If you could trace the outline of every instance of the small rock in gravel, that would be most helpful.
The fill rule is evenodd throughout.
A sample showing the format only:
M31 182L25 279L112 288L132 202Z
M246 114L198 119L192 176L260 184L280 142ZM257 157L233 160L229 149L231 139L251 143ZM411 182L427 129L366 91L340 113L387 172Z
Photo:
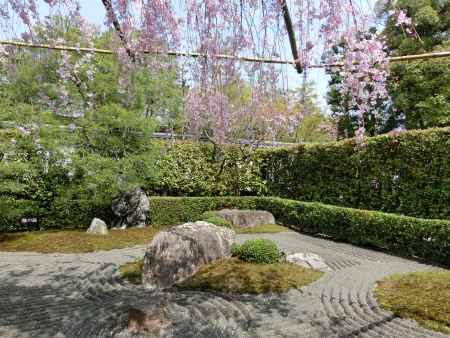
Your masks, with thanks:
M286 256L286 261L304 267L325 272L331 271L331 270L320 256L312 253L295 253Z
M87 231L88 234L103 235L107 235L108 233L108 229L106 223L102 220L98 218L94 218L91 223L90 226Z
M135 334L140 333L147 333L160 336L171 324L171 323L168 317L168 303L161 299L145 306L133 307L129 309L128 325L128 329L131 333Z

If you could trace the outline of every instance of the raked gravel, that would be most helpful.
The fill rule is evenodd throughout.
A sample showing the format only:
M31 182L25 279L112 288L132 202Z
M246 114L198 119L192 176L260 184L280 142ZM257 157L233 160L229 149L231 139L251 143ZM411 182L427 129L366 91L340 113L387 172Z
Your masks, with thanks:
M286 253L305 252L319 254L332 270L314 283L299 290L292 290L282 295L271 294L259 295L229 295L207 292L170 290L157 294L119 279L117 269L119 265L142 258L145 250L143 246L131 248L83 254L0 253L0 338L42 338L135 337L125 330L128 310L130 306L152 302L155 296L167 298L170 302L169 315L174 325L163 337L231 337L259 337L263 338L282 337L394 337L414 338L419 337L450 337L446 335L422 328L413 321L398 318L378 306L372 292L376 282L390 274L438 268L375 251L291 232L273 234L238 235L238 241L260 237L273 239Z

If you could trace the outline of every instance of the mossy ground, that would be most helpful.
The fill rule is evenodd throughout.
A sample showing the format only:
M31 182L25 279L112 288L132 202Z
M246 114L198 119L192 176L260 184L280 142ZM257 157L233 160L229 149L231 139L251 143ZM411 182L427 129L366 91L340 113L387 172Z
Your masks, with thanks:
M219 261L206 265L199 270L194 276L178 285L181 289L211 290L229 293L250 294L259 294L271 292L278 293L282 293L294 288L300 288L315 281L324 274L321 272L304 268L289 263L261 264L247 263L234 258ZM142 266L142 261L125 264L119 268L122 277L135 284L139 284L141 280Z
M132 246L145 244L153 239L158 231L167 227L148 227L144 229L111 230L108 235L102 236L88 234L83 230L66 230L44 231L38 231L14 233L0 233L0 251L12 251L17 252L24 251L46 253L83 253L104 250L118 249ZM246 233L272 233L288 231L288 228L277 225L264 225L252 228L243 228L235 229L237 234Z
M119 271L121 276L125 279L134 284L138 285L142 283L142 278L141 280L143 265L143 260L127 263L119 267Z
M142 229L113 230L107 235L96 235L88 234L83 230L38 231L6 234L0 234L0 251L27 251L45 253L84 253L102 250L118 249L148 243L158 233L158 229L149 227Z
M290 229L284 226L272 224L268 224L270 225L264 225L252 227L242 228L236 228L238 227L233 228L236 232L238 234L247 234L268 233L278 233L287 231L291 231Z
M407 274L393 275L379 282L375 290L375 294L381 306L399 316L400 317L414 319L424 327L446 333L450 333L450 271L434 271L432 272L419 272Z

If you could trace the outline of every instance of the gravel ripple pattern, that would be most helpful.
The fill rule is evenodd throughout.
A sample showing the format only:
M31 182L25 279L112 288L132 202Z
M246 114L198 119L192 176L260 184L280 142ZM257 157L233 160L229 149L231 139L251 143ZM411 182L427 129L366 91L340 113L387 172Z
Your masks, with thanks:
M238 235L238 241L242 242L249 238L263 237L275 240L286 253L308 252L320 255L332 270L314 283L299 290L293 290L281 295L231 295L209 292L171 290L155 293L133 285L119 278L117 271L119 265L142 258L146 249L142 246L132 248L85 254L0 253L0 338L67 338L114 337L119 338L138 337L127 332L125 328L129 307L152 302L155 297L166 297L169 301L169 316L174 324L163 336L164 338L215 337L233 338L238 337L272 338L279 337L409 337L446 337L450 336L422 328L413 321L398 318L379 307L372 293L375 282L390 274L439 268L383 253L292 232L274 234Z

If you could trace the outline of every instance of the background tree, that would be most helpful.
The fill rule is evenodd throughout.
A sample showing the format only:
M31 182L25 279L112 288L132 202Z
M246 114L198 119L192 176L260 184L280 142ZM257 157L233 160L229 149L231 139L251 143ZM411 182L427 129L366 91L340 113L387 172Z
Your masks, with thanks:
M450 125L450 62L447 58L417 61L406 63L391 64L391 78L389 82L389 90L392 101L392 119L403 121L406 129L421 129L436 126L445 126ZM419 0L398 0L393 2L378 2L379 17L385 19L386 23L383 33L389 47L391 55L403 55L446 50L450 49L450 1ZM414 31L402 22L402 13L404 13L411 19L411 23L414 27Z

